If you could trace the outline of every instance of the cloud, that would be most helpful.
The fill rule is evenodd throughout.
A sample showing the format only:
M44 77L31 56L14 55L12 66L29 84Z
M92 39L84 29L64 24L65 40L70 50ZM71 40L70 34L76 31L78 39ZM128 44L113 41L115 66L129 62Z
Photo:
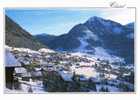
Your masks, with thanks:
M99 16L103 18L112 20L120 23L124 25L129 23L131 22L135 22L135 8L98 8L86 7L88 8L84 7L86 8L69 8L65 10L74 11L78 11L82 13L85 13L85 11L90 12L90 13L93 12L97 13L95 15L95 16Z
M110 8L108 9L100 9L99 12L100 12L102 17L108 19L118 22L124 25L130 23L130 22L134 22L135 20L135 9L133 8L111 8L113 9Z

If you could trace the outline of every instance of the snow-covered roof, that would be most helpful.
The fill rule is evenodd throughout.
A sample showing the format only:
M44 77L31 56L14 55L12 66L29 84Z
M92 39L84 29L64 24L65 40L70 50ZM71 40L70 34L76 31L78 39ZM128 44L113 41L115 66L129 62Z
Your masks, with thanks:
M42 77L42 72L40 71L36 71L31 73L33 77Z
M75 70L75 74L78 75L82 75L86 78L95 77L97 76L97 73L95 69L91 67L79 67L81 68L76 68Z
M15 68L15 73L27 73L27 70L25 68L21 67L17 68Z
M56 52L50 49L45 48L41 48L40 50L39 48L39 52L49 53L53 53Z
M20 52L24 52L34 54L32 53L36 54L40 54L38 53L40 52L32 50L28 48L15 48L12 50L16 50Z
M46 61L42 60L40 60L40 65L48 65L48 63Z
M21 66L20 62L16 59L14 55L7 49L6 48L5 55L5 65L6 67L10 67Z
M9 50L10 52L11 50L13 48L7 45L5 45L5 48Z

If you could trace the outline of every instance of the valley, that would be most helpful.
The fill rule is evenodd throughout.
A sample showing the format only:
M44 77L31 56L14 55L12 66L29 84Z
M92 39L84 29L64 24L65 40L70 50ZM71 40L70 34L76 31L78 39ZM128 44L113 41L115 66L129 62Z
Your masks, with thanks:
M10 17L6 16L6 29L5 57L5 74L6 78L5 87L5 93L36 93L59 92L85 92L102 93L111 92L115 93L122 92L135 92L135 77L134 54L134 22L124 25L114 21L108 19L104 19L100 17L94 16L88 19L86 22L77 24L70 29L68 33L62 34L58 36L45 34L32 35L15 22Z

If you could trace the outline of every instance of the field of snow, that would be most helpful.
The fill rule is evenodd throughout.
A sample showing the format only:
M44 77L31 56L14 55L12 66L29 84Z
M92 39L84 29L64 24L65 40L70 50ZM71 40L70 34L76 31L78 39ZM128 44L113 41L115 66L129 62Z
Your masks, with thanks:
M53 53L56 52L50 49L42 48L37 51L42 52L49 53Z
M116 56L113 56L108 53L107 52L104 48L100 47L96 47L95 49L95 53L94 57L99 58L105 60L109 60L111 62L124 62L124 59Z
M27 92L28 93L31 88L33 94L34 93L45 93L43 86L43 85L42 81L35 80L37 81L29 81L31 82L24 81L20 81L21 85L21 91L25 92L26 93Z
M100 90L103 86L103 88L107 88L109 91L110 92L120 92L120 91L117 87L106 85L100 85L96 84L97 93L98 92L100 92Z
M86 78L95 77L97 76L97 73L94 68L88 67L82 67L80 68L76 68L75 70L75 74L80 75L82 75L86 77Z

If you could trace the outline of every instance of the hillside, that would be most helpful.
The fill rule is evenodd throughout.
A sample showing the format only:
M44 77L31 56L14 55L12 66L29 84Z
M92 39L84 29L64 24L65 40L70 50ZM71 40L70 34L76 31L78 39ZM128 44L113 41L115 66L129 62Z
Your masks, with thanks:
M14 47L20 47L29 48L34 50L38 50L38 49L46 47L47 46L45 46L36 40L30 33L25 30L19 25L7 16L5 18L5 37L6 41L5 39L6 45L8 45Z

